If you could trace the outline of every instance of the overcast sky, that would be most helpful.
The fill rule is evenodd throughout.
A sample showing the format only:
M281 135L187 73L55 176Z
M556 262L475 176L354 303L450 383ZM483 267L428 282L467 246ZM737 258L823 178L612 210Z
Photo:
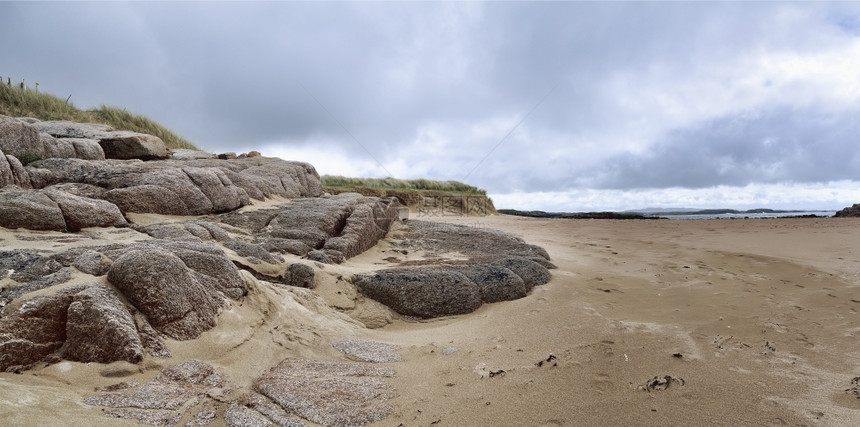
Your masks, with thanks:
M517 3L282 3L62 3L0 2L0 76L40 83L40 90L71 99L80 109L112 104L153 118L209 152L250 151L313 163L321 174L459 180L487 189L498 207L560 211L615 210L652 207L841 208L860 201L860 3Z

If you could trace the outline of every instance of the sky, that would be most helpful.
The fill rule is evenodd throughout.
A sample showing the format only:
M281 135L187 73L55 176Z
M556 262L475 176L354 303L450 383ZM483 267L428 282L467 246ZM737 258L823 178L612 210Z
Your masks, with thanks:
M700 2L143 2L0 2L0 76L40 84L40 90L71 100L78 107L119 106L154 119L210 153L259 151L264 155L311 162L320 174L462 181L486 189L498 208L568 211L620 210L656 207L720 208L839 209L860 200L860 3Z

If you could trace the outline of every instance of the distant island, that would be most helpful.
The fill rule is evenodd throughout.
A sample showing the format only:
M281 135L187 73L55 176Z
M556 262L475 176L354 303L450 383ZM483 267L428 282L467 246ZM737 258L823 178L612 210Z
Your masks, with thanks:
M548 212L536 210L528 211L523 211L512 209L498 209L498 213L502 214L520 216L540 218L596 219L664 219L671 216L703 216L736 215L774 214L783 217L816 217L820 215L810 214L808 210L780 210L764 208L759 208L746 210L724 209L704 209L700 210L688 209L665 210L652 208L639 211L633 211L615 212L611 211L591 212ZM798 215L787 215L793 213Z

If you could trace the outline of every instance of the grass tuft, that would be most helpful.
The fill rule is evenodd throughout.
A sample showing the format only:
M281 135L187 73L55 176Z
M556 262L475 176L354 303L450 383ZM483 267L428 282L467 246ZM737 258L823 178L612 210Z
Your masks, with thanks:
M124 130L155 135L162 139L168 149L182 148L197 149L192 143L180 137L171 131L146 117L131 113L124 109L106 106L102 106L97 109L87 110L78 109L64 99L42 92L37 92L28 88L0 83L0 114L13 117L31 117L41 120L64 120L85 123L97 123L106 124L117 130Z

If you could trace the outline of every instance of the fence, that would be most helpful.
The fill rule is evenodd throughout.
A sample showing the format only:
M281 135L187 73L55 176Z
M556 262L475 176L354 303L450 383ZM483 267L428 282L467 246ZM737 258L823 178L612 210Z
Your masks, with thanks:
M16 83L16 87L17 86L21 89L30 89L26 86L26 82L23 78L20 83ZM12 81L11 77L7 76L6 78L6 82L7 86L12 87ZM35 82L35 91L38 92L39 86L39 82ZM0 76L0 84L2 84L3 80L2 76Z

